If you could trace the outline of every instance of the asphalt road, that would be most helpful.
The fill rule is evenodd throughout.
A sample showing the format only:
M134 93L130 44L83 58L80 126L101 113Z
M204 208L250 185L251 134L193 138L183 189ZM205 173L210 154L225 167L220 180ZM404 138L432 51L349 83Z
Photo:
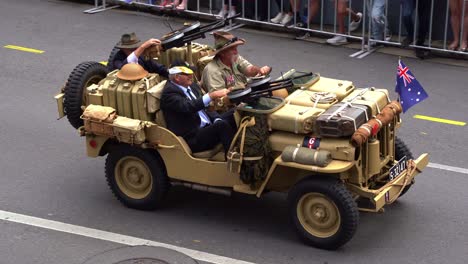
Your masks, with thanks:
M285 195L269 194L261 199L242 195L227 197L179 188L172 188L162 211L142 212L125 208L113 197L106 185L104 177L104 158L86 158L83 141L65 120L56 121L56 108L53 97L64 83L71 70L79 63L87 60L104 61L122 33L135 31L142 39L161 36L168 30L159 16L116 10L90 15L80 12L90 6L70 2L37 0L0 1L0 210L112 232L255 263L466 263L468 256L467 200L468 174L428 168L417 179L417 183L405 197L386 209L384 214L361 214L360 226L353 240L340 250L332 252L315 249L302 244L296 237L288 222ZM404 60L430 95L429 99L414 107L403 116L404 124L400 134L416 155L429 151L433 163L468 169L467 154L468 128L414 119L412 115L419 114L468 122L467 69L408 58ZM239 51L255 64L273 66L273 76L292 68L310 70L329 77L352 80L359 87L373 86L394 89L397 57L383 54L374 54L362 60L348 58L353 50L317 44L240 29L233 32L248 41ZM91 256L113 249L122 248L122 244L6 221L0 219L0 264L25 263L83 263ZM5 49L5 45L17 45L45 51L41 54ZM212 43L209 37L201 42Z

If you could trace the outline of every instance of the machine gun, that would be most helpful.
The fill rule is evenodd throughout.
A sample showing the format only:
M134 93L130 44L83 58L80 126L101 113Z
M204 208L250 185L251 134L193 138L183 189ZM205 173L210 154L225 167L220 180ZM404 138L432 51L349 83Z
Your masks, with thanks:
M176 47L181 47L192 42L194 40L201 38L205 38L207 33L224 27L228 25L232 21L240 16L241 14L237 14L237 15L213 22L203 26L198 22L191 24L186 24L181 28L173 31L169 33L165 34L161 40L161 46L163 50L165 50Z
M267 76L260 79L255 79L247 84L245 89L236 90L229 93L228 97L231 103L237 104L242 102L250 104L257 101L261 97L269 97L273 96L273 91L291 87L295 86L294 85L294 80L306 77L310 77L314 78L315 74L311 72L303 74L294 77L273 81L271 81L271 77Z
M187 57L189 65L194 63L191 60L192 49L191 42L197 39L205 38L207 33L211 32L224 27L230 24L234 19L238 18L241 14L240 13L234 16L215 21L206 25L202 26L200 22L191 23L187 23L182 27L178 29L172 31L164 35L161 39L161 45L153 46L145 50L144 57L150 59L155 57L159 57L160 51L165 51L172 48L181 47L187 45Z

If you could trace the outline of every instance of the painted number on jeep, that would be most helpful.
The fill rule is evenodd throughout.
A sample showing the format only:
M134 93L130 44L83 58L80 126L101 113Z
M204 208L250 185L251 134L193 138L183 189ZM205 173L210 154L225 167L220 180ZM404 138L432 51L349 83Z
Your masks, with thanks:
M406 170L407 161L407 157L405 155L403 158L399 160L397 164L396 164L390 168L389 177L390 180L394 180L396 178L405 170Z

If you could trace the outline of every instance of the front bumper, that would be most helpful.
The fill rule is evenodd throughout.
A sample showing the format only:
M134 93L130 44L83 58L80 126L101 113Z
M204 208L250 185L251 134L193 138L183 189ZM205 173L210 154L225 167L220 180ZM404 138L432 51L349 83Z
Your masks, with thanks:
M54 99L55 99L57 104L58 112L59 119L63 118L65 115L64 108L64 104L63 100L64 96L64 93L60 93L56 95L55 94Z
M361 197L367 198L371 201L372 205L371 207L362 208L358 208L363 211L377 212L382 211L382 209L386 204L390 204L394 202L400 195L405 187L412 184L414 178L428 165L429 161L429 155L426 153L424 153L415 160L409 160L408 162L407 169L404 171L394 179L378 189L373 189L361 188L355 185L349 184L346 186L354 193L355 193Z

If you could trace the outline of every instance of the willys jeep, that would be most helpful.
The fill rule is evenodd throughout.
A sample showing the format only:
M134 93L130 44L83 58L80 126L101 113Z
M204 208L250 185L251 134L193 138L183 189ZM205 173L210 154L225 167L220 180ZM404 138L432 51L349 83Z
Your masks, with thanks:
M388 90L372 88L358 89L349 81L326 78L316 74L291 70L276 80L265 78L252 80L245 88L231 93L229 98L234 107L238 131L226 156L221 146L194 154L185 141L166 128L164 117L159 105L162 90L166 81L156 74L150 74L142 79L131 81L119 79L116 75L118 70L111 71L102 64L95 62L83 62L73 70L61 92L56 97L60 117L66 116L71 124L85 140L88 157L106 156L105 175L110 188L119 201L130 208L149 210L158 208L171 185L181 185L198 190L227 195L237 192L260 197L270 191L287 193L291 221L300 238L307 243L319 248L335 249L343 245L353 237L359 223L359 211L382 212L385 205L390 204L407 192L414 183L414 178L428 165L428 154L422 154L416 159L397 134L401 124L401 107L398 102L390 100ZM162 51L155 55L159 62L168 65L175 59L183 59L196 65L198 78L204 67L213 57L211 47L190 42L205 32L199 24L192 24L165 36L162 43ZM210 31L214 27L204 27Z

